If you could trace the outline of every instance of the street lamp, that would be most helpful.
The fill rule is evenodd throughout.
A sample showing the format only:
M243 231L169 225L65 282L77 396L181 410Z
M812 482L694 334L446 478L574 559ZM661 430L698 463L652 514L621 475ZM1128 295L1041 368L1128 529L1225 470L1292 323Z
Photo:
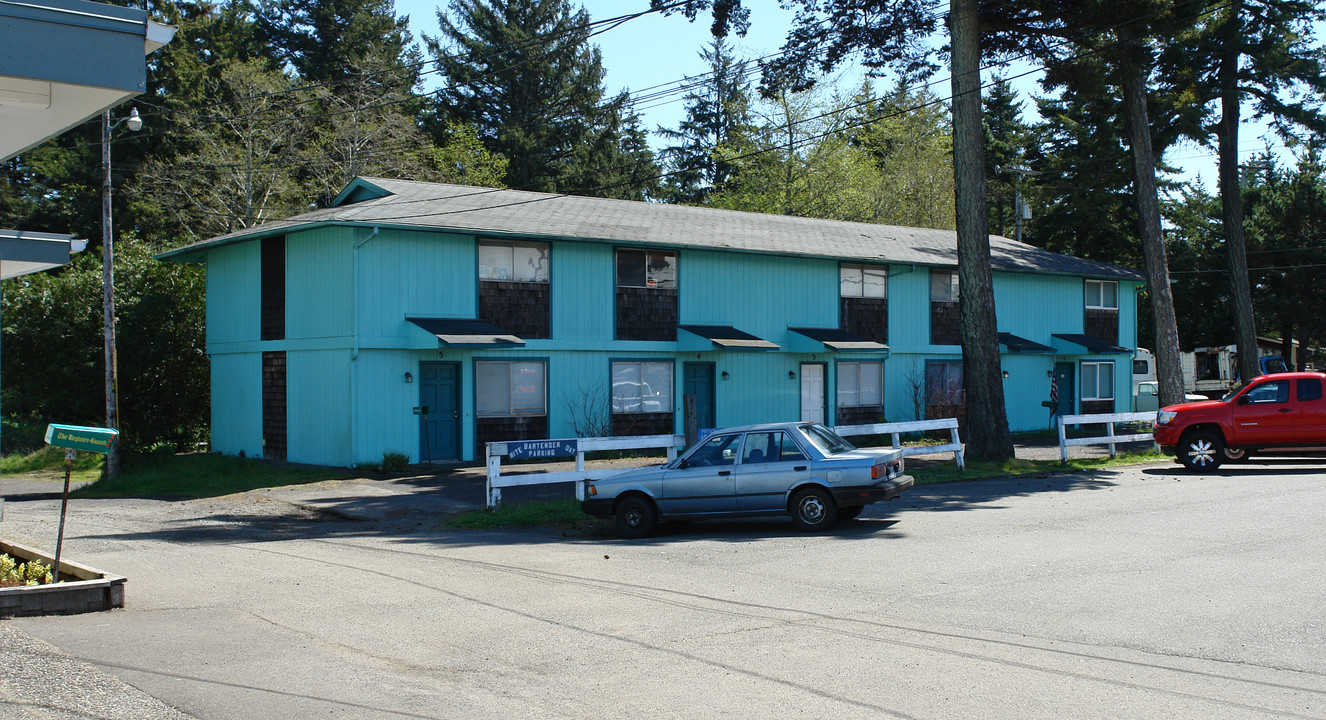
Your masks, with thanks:
M131 108L130 115L112 123L109 109L103 112L101 152L103 173L102 194L103 299L106 422L107 428L118 429L116 347L114 293L114 262L112 230L111 131L123 123L130 131L139 131L143 124L136 108ZM107 477L114 478L120 470L119 443L114 443L107 455Z

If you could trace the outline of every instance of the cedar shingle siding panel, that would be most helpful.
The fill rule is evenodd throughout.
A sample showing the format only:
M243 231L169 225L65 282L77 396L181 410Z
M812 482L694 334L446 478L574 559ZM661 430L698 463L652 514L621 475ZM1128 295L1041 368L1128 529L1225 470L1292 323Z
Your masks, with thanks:
M500 329L504 332L525 339L551 339L550 324L550 286L546 283L479 281L479 319Z
M263 457L271 460L284 461L287 457L287 376L286 353L282 351L262 352L262 413Z
M1090 309L1085 309L1084 327L1085 335L1117 345L1119 332L1119 315L1117 310L1111 309Z
M618 286L616 298L616 340L656 341L676 341L678 320L678 292L674 289L624 287Z
M548 439L548 420L546 416L508 416L506 417L481 417L476 419L477 457L485 457L485 443L518 440Z
M1109 414L1115 412L1113 400L1080 401L1080 414Z
M961 345L961 324L958 302L945 302L931 301L931 343L935 345Z
M854 407L839 407L836 411L836 425L852 425L871 424L884 422L883 406L856 406Z
M286 257L284 236L267 238L261 240L260 282L260 340L280 340L285 338L286 286L285 261Z
M869 298L841 297L840 302L840 328L861 338L888 345L888 302L886 298Z
M611 432L613 436L637 436L673 434L673 413L613 413Z

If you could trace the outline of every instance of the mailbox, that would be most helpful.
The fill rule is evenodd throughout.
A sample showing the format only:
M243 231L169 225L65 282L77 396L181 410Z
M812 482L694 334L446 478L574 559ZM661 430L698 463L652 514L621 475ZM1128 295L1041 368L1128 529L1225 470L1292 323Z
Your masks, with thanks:
M115 429L54 424L49 424L45 436L45 440L49 445L93 453L107 454L120 433Z

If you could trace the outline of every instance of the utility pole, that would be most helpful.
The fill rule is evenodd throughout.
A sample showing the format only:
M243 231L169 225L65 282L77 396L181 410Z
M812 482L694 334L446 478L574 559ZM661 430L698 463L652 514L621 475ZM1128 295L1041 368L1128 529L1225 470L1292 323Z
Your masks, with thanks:
M1021 243L1023 221L1031 218L1031 209L1024 201L1021 191L1021 184L1024 177L1028 175L1040 175L1041 173L1022 166L1007 166L995 165L994 170L999 173L1012 175L1015 195L1014 200L1014 212L1015 240Z
M112 221L111 131L122 123L135 132L142 128L142 120L134 107L127 118L111 123L109 109L103 112L101 152L103 173L102 182L102 218L104 347L106 427L118 431L118 401L114 291L114 263ZM106 472L108 478L117 477L120 467L119 443L115 443L108 449Z

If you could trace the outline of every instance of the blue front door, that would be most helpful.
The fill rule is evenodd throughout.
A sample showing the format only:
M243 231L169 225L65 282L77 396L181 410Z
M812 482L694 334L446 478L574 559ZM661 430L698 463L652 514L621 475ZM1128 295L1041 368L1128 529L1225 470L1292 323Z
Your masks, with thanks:
M684 364L684 394L695 396L697 424L698 429L711 429L716 427L714 408L714 365L710 363L698 363L693 362Z
M430 362L420 362L420 405L424 408L421 415L420 461L459 460L460 435L459 392L460 367L458 363Z

